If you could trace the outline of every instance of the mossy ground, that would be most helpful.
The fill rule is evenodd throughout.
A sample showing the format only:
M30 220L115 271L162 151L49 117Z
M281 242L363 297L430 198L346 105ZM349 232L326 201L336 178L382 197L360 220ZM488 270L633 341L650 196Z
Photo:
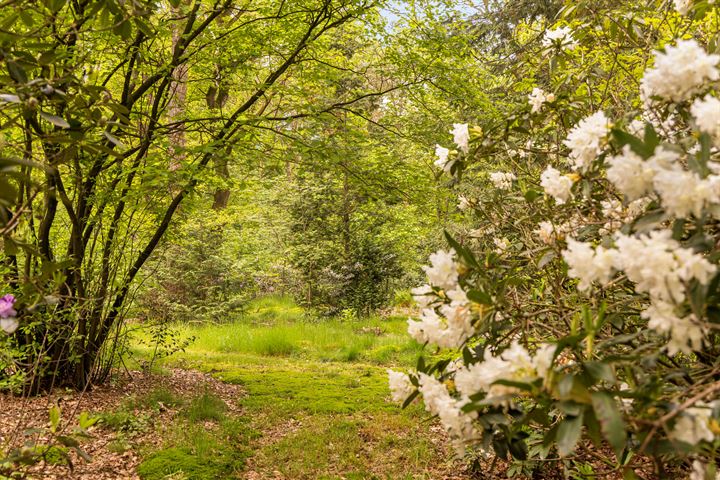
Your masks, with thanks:
M233 323L198 327L182 327L183 335L194 335L198 339L184 351L162 361L161 365L181 366L211 373L224 382L242 385L247 395L237 399L243 416L232 419L222 412L216 412L220 417L207 414L208 400L198 397L182 409L186 420L179 418L181 431L168 433L167 447L157 452L147 452L138 472L142 478L155 480L182 466L183 478L268 478L307 479L395 479L440 478L450 455L440 439L430 437L426 414L416 404L405 410L389 402L386 367L404 368L414 363L420 350L404 335L405 319L375 319L366 322L330 320L326 323L309 319L293 306L291 312L282 311L275 321L261 309L254 316ZM190 432L181 425L194 415L196 419L188 424L198 425L199 415L217 424L203 441L202 432ZM225 433L224 421L243 421L246 429L230 441ZM198 441L213 444L214 457L204 457ZM150 351L138 345L135 358L146 358ZM281 349L283 354L268 345L276 342L293 347ZM278 312L277 305L270 301L270 311ZM228 462L232 452L237 462ZM345 353L356 348L357 352L351 355Z

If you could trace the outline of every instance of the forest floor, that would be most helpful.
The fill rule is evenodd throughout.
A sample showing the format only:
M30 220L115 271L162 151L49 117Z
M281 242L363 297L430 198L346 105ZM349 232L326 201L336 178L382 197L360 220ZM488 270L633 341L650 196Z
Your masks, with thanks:
M196 338L184 351L153 361L147 332L134 334L133 354L125 360L130 372L119 372L112 382L80 396L63 393L14 406L18 415L26 411L38 424L47 423L47 405L60 402L69 425L82 409L99 416L100 422L91 428L93 438L82 446L93 458L92 464L77 460L72 475L65 466L45 466L36 478L180 480L243 479L249 480L274 479L449 479L470 478L461 474L465 467L453 460L453 452L441 428L417 403L404 410L390 402L385 369L389 367L405 368L413 365L420 349L405 333L405 318L319 321L307 318L301 310L273 299L257 305L242 321L215 325L187 326L180 329L178 338ZM62 463L61 458L50 458L50 463ZM8 427L0 424L0 438ZM9 403L9 397L0 397L1 404Z

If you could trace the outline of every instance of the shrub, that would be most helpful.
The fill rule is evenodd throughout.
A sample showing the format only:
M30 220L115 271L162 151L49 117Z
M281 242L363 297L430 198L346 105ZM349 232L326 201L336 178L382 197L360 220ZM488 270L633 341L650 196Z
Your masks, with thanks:
M467 229L446 234L449 247L430 256L428 283L412 291L423 315L407 329L417 341L439 348L444 354L406 374L389 371L393 399L407 404L420 395L428 411L438 416L460 452L493 451L497 457L515 459L514 471L553 458L579 478L591 471L578 446L588 447L612 471L633 479L651 470L655 479L676 475L681 461L693 461L693 478L715 478L720 412L718 375L720 290L718 213L720 209L720 102L717 98L720 56L708 52L698 40L717 36L717 11L698 1L687 19L637 3L596 10L581 1L543 34L539 23L520 25L516 33L526 51L547 57L549 69L520 54L515 65L520 78L537 78L543 85L534 87L523 80L507 89L516 94L502 118L482 118L476 127L455 123L453 131L456 150L437 148L438 166L463 184L459 207L466 213ZM698 39L672 39L679 25ZM643 48L660 39L662 50L650 52ZM568 79L583 77L588 89L573 84ZM653 59L643 73L639 68L649 55ZM627 26L618 28L615 18L623 18ZM612 90L612 95L599 95L596 89Z

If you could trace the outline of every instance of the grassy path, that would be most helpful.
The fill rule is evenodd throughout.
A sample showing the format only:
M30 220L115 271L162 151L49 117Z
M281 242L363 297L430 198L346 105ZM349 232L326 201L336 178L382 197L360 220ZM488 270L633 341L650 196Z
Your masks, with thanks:
M249 457L241 469L235 469L233 478L260 479L448 479L450 453L439 430L421 419L428 418L418 405L403 411L389 401L385 368L413 363L419 348L404 335L404 319L374 320L363 322L309 322L292 314L285 307L274 322L266 317L274 313L272 308L245 322L216 326L184 327L182 336L195 335L196 341L184 352L173 356L163 364L209 372L224 382L241 386L245 394L237 399L242 416L254 434L244 436ZM177 478L212 478L183 471ZM138 345L135 350L140 358L148 356L149 350ZM167 448L178 448L170 435Z

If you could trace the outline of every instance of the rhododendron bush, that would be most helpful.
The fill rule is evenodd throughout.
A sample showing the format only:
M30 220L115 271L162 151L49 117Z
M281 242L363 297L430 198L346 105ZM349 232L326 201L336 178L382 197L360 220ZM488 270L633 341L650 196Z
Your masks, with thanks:
M509 82L505 116L454 124L445 145L436 145L437 166L457 190L466 226L447 234L448 247L430 256L426 283L412 291L421 313L407 323L409 335L429 348L414 372L388 372L393 399L406 405L418 398L446 429L460 455L514 458L515 474L547 460L577 473L586 459L605 469L592 475L623 475L627 478L715 478L720 432L720 343L717 332L720 327L720 216L720 56L717 7L707 1L653 2L602 9L591 2L573 2L555 21L518 25L515 33L522 46L512 63L516 80Z

